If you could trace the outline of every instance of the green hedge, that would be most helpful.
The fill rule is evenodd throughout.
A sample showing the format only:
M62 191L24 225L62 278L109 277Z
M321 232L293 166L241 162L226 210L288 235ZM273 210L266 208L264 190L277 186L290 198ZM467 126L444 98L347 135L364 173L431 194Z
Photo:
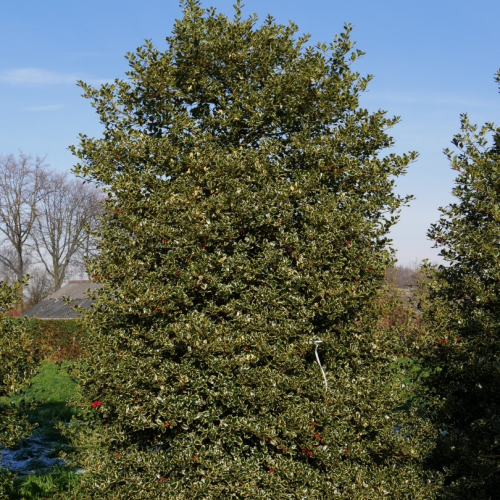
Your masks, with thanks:
M75 361L83 354L82 346L86 340L86 330L81 320L77 319L67 320L40 320L31 318L28 324L36 341L48 351L47 357L54 361L70 360Z

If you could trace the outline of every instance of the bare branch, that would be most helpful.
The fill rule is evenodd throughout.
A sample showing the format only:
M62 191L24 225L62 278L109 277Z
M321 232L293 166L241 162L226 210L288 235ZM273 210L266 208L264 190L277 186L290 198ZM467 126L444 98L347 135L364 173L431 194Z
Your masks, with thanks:
M8 243L14 253L8 253L3 245L0 261L7 268L14 273L18 280L21 280L26 271L26 244L31 236L37 213L37 205L40 199L46 175L46 166L43 158L30 156L20 152L16 158L14 155L0 156L0 231L5 237L4 243Z
M87 245L88 236L85 228L92 223L100 209L100 192L92 186L75 179L69 179L67 174L51 173L47 178L39 205L33 230L33 237L34 247L46 270L53 280L54 290L58 290L64 281L67 271L75 255Z

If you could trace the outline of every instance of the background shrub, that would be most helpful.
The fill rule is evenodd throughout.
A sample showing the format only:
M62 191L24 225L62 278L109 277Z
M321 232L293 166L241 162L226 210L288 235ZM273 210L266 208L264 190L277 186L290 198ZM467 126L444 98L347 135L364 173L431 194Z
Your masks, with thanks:
M500 129L489 123L480 128L469 123L465 114L461 120L461 132L454 137L453 143L459 152L446 151L452 167L458 173L453 191L457 201L442 209L442 217L430 228L429 236L440 250L446 264L438 266L425 265L430 295L421 305L429 330L434 334L434 345L428 360L429 365L440 368L428 381L428 386L436 393L436 404L431 415L441 434L431 465L447 474L442 498L479 499L495 498L500 487L500 409L498 396L500 389L499 369L500 365L500 257Z
M82 345L86 343L85 339L86 333L84 325L79 319L71 320L46 320L30 319L29 324L34 336L35 343L46 350L46 357L52 361L64 361L68 360L75 361L85 354L82 349Z
M40 351L33 341L33 336L27 326L27 321L5 315L19 299L19 291L23 284L19 283L11 285L0 283L0 352L1 356L0 369L0 397L4 399L7 395L20 390L23 386L33 375L41 355ZM4 446L16 442L22 432L22 426L16 413L2 404L0 416L0 444Z
M23 283L16 283L12 285L2 282L0 286L0 447L16 445L21 437L29 433L30 427L26 420L23 408L15 407L7 402L6 396L19 391L34 374L41 355L40 351L34 343L26 322L18 318L7 317L7 312L18 302ZM0 494L4 494L14 478L4 471L0 471Z

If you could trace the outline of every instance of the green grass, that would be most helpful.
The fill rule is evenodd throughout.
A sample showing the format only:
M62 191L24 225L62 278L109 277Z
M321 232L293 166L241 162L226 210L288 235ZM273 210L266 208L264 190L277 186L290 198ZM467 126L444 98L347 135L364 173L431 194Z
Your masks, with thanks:
M41 500L57 498L63 499L70 494L75 495L78 491L78 485L80 481L80 476L62 467L55 467L50 472L43 474L36 474L20 479L15 480L8 493L9 500Z
M13 404L20 404L23 402L28 405L37 405L37 413L43 419L45 405L55 405L59 410L53 416L62 419L69 416L66 402L70 399L78 396L78 391L76 383L71 377L70 373L72 369L73 363L67 361L63 362L56 362L44 361L41 364L36 375L28 386L24 389L22 393L14 395L10 399Z
M69 422L75 411L68 404L69 399L79 399L79 393L77 385L71 377L71 370L75 363L67 362L53 362L45 361L40 365L38 373L22 393L11 396L8 401L15 406L26 408L29 422L37 426L34 433L60 445L55 447L53 454L57 455L62 451L71 451L57 426L62 423ZM57 466L47 472L40 472L24 477L17 478L9 489L9 499L18 500L28 500L56 498L62 494L59 498L64 498L67 493L74 492L79 482L79 475L62 466Z
M29 419L31 423L35 423L41 426L53 426L54 423L61 422L68 422L71 418L73 414L73 409L66 403L71 399L78 398L79 395L77 385L70 375L73 364L69 362L59 362L55 363L46 361L40 365L40 369L29 386L25 389L23 393L12 398L12 402L22 404L33 408L29 412Z

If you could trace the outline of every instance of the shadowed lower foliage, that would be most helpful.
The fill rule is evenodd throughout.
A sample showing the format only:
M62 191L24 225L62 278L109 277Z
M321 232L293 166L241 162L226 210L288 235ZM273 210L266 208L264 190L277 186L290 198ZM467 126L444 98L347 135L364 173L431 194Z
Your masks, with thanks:
M443 368L435 376L429 378L428 384L437 394L440 401L433 409L433 419L440 433L436 448L429 461L430 467L443 471L446 478L441 498L449 499L492 500L496 497L500 487L500 421L499 392L500 388L499 357L499 342L495 339L463 339L459 343L450 338L449 344L439 346L430 362Z

